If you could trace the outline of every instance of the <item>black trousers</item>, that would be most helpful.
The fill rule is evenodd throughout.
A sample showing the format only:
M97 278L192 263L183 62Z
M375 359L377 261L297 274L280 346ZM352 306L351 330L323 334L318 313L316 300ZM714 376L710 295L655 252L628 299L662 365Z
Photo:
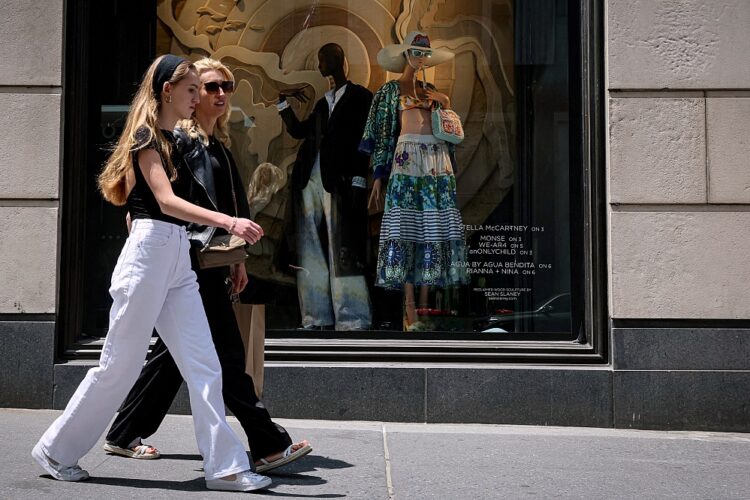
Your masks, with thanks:
M222 370L223 396L225 404L238 419L247 436L252 456L257 459L282 451L293 442L285 429L272 421L268 412L256 396L252 378L245 373L245 351L225 282L228 272L227 267L196 271L201 296ZM156 432L167 413L183 381L177 366L164 343L158 338L137 380L121 407L118 414L107 435L106 440L120 447L126 447L138 437L146 438Z

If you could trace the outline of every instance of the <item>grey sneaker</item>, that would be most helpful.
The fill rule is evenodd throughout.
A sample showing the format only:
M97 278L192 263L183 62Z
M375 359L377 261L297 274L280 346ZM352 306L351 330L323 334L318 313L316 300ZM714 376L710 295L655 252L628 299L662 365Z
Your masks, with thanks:
M207 479L206 484L207 488L213 490L236 491L252 491L267 488L272 482L270 478L253 472L248 470L236 474L236 479L232 480L225 480L220 478L214 479Z
M73 482L86 480L90 477L87 471L82 469L77 464L73 466L64 466L55 462L44 453L39 442L33 449L31 455L40 465L43 469L49 473L54 479Z

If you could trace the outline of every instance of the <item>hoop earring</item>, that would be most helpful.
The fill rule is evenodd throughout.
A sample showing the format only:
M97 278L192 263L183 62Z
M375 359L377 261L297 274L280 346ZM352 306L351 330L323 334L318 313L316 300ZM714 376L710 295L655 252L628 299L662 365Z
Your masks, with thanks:
M171 103L172 101L172 100L171 96L166 96L165 100L167 103Z

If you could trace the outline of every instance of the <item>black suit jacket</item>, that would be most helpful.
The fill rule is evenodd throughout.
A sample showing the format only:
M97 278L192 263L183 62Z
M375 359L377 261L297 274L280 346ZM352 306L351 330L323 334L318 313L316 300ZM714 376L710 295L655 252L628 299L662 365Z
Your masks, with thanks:
M280 113L290 135L303 141L298 152L292 175L292 187L296 190L303 190L308 183L317 153L320 152L320 164L323 187L330 193L336 193L342 189L350 190L352 177L357 176L366 177L370 158L357 150L363 134L373 94L367 89L348 80L344 93L336 104L330 118L328 103L325 97L319 99L307 120L299 121L290 106Z
M304 140L297 154L290 185L297 194L307 186L317 154L320 152L320 167L323 186L332 196L332 217L338 230L332 237L333 272L337 276L359 275L364 273L366 265L368 232L366 188L352 187L352 178L357 175L366 179L369 166L369 157L358 150L373 96L369 90L348 80L347 85L329 118L329 107L326 97L319 99L308 119L300 121L289 106L280 113L291 137ZM299 196L295 196L295 203L299 203Z

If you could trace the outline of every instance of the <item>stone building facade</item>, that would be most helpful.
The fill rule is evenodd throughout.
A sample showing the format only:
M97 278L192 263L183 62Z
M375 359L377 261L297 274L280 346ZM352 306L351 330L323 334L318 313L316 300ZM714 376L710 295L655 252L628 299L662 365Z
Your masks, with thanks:
M602 49L587 75L594 90L593 135L601 136L601 156L591 164L603 187L596 205L604 230L589 233L604 250L599 279L607 286L591 289L589 300L603 302L605 322L591 326L598 358L526 356L520 351L498 362L447 356L432 359L370 360L269 359L265 392L268 405L278 417L493 423L750 431L750 349L750 257L746 249L750 240L750 57L750 4L742 0L677 0L660 2L584 1L584 23ZM70 270L65 254L71 241L61 212L75 192L65 186L73 166L65 162L66 134L76 133L75 110L64 108L67 96L82 89L69 84L78 68L66 65L69 37L80 36L69 23L72 2L0 0L0 44L7 49L0 61L0 242L0 350L5 360L0 369L0 407L62 408L93 359L72 359L61 352L60 304L66 300L60 277ZM174 411L186 411L184 394Z

